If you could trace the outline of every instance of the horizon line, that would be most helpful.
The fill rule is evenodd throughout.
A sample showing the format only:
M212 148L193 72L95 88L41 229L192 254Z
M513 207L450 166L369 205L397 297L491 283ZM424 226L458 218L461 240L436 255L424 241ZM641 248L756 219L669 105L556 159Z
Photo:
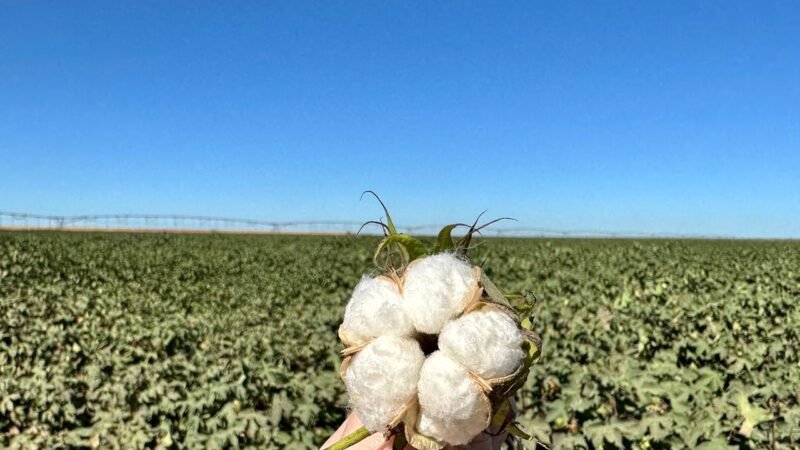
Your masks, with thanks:
M134 213L75 215L54 215L0 211L0 230L16 231L31 230L58 230L80 232L158 232L191 233L260 234L309 235L381 235L364 227L365 222L341 220L309 220L279 221L199 215L177 214L138 214ZM702 234L654 233L627 230L565 229L525 226L499 226L485 230L483 237L556 238L680 239L703 240L753 240L796 241L799 237L750 237L726 235ZM442 225L425 224L398 227L401 231L422 236L436 236Z

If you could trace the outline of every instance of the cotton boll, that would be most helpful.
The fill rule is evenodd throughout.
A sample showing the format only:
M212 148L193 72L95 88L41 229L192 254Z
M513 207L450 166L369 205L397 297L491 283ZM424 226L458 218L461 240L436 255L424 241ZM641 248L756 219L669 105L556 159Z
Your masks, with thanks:
M404 278L403 293L404 301L403 305L415 328L421 333L434 334L438 333L447 321L461 313L469 300L469 295L475 285L475 274L472 267L464 261L449 253L441 253L418 260L407 269Z
M346 370L344 381L356 413L368 430L375 432L384 430L406 404L415 398L420 371L425 358L417 342L413 339L393 336L383 336L375 339L354 356Z
M468 369L485 379L490 379L509 375L516 371L525 355L522 349L523 335L516 323L508 315L493 308L484 308L465 315L446 324L439 337L438 345L443 354L458 362Z
M384 277L371 278L364 276L356 287L346 308L342 328L350 340L362 343L380 335L409 336L414 332L413 324L402 307L403 299L397 286L391 279Z
M467 419L473 416L476 410L482 403L482 392L476 382L470 378L469 374L465 368L445 355L440 351L436 351L426 359L419 374L418 386L420 407L432 416L441 417L450 417L460 420Z
M441 351L436 351L428 357L422 367L418 384L420 412L417 428L421 433L439 441L455 445L467 443L487 426L490 410L488 401L476 382L470 378L469 373L461 365L444 355Z
M433 417L428 415L423 412L420 416L417 423L417 431L440 442L449 444L455 446L467 444L485 429L486 425L486 418L484 417L465 420L461 421L447 418L443 419Z

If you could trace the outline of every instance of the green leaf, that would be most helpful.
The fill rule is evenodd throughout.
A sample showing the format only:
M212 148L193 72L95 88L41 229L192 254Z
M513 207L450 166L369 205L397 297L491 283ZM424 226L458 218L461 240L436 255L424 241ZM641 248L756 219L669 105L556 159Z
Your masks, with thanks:
M548 445L551 444L550 435L552 431L546 420L541 417L539 417L526 426L530 431L532 436L538 441Z
M451 224L442 228L438 234L433 253L437 253L441 252L455 249L455 244L452 238L452 231L461 224Z
M591 422L592 421L586 423L583 431L595 447L600 449L604 448L604 441L614 445L618 448L623 448L623 436L615 423L607 423Z
M524 318L528 317L531 313L535 305L533 300L526 295L521 293L505 293L504 296L519 315L520 317Z
M514 436L524 440L533 440L532 436L526 433L515 424L513 422L507 426L506 430Z
M556 433L553 439L553 444L551 448L554 450L564 450L587 449L590 447L582 435L575 434Z
M762 423L773 419L772 415L765 409L751 404L746 393L739 393L737 397L737 404L740 414L745 418L739 430L739 434L746 437L750 437L755 427Z
M508 415L511 410L510 399L505 399L497 409L495 413L490 422L490 427L497 430L501 428L506 422Z
M722 437L718 437L710 441L704 442L697 446L695 450L728 450L735 447L729 446L726 439Z
M667 416L661 416L658 415L654 416L647 416L642 419L639 424L639 430L640 434L651 437L654 440L659 441L669 436L672 432L673 426L673 422L671 418Z
M426 254L426 249L423 243L417 239L405 234L393 234L384 238L378 246L375 252L374 259L378 267L391 268L383 266L403 266ZM382 253L386 251L390 251L399 250L403 261L397 262L390 262L387 264L381 264L379 260Z

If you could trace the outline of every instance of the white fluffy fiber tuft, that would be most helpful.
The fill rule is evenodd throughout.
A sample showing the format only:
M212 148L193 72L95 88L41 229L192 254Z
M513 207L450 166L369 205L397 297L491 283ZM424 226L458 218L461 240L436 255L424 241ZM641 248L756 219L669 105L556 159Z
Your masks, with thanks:
M355 288L350 300L345 310L342 328L350 339L360 343L366 342L375 337L384 335L401 336L411 336L414 332L413 324L402 307L403 299L396 284L391 280L385 277L372 278L365 275Z
M522 349L523 335L516 323L508 315L493 308L484 308L465 315L446 324L439 338L438 345L443 354L458 362L468 369L485 379L496 378L512 374L519 366L522 359L525 355Z
M389 423L416 394L419 376L425 357L417 342L413 339L393 336L382 336L374 340L353 357L344 377L345 384L356 413L368 430L375 432L384 430Z
M446 322L461 313L469 300L468 296L475 281L475 275L472 267L464 261L449 253L441 253L418 260L407 269L403 288L404 308L417 330L422 333L433 334L439 333Z
M486 427L490 411L488 402L477 384L470 378L468 373L462 366L444 355L440 350L430 355L423 364L418 384L420 411L417 427L418 431L438 441L454 445L461 445L469 442Z

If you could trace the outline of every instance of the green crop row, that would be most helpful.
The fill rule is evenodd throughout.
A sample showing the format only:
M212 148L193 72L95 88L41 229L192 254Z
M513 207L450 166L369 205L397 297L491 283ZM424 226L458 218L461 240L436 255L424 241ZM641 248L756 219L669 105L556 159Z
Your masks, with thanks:
M0 237L0 448L221 448L316 449L345 417L347 402L337 371L341 346L335 334L350 291L363 273L372 271L371 254L377 238L27 232L1 232ZM518 398L521 425L551 449L678 448L798 449L800 440L800 243L738 242L506 239L485 241L472 257L504 291L525 291L536 296L537 327L544 340L544 354Z

